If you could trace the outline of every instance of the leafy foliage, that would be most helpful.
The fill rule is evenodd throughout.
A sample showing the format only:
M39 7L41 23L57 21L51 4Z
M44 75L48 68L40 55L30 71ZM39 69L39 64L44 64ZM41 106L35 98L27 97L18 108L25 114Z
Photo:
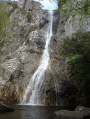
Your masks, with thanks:
M90 6L90 1L88 0L59 0L59 10L61 10L66 13L70 16L71 14L72 16L79 15L83 15L81 16L85 15L89 15L90 13L90 8L89 10Z
M72 69L70 70L74 70L74 72L72 76L70 77L75 80L76 84L78 84L80 87L81 92L80 92L83 97L84 97L87 104L90 104L89 102L90 100L90 32L79 32L75 34L74 34L72 38L71 39L69 38L63 39L63 42L61 46L61 52L60 50L61 55L65 56L69 58L68 60L68 64L71 65L72 65Z

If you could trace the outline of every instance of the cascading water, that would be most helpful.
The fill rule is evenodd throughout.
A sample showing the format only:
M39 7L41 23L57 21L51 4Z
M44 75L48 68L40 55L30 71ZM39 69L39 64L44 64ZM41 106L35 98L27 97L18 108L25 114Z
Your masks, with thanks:
M44 74L47 69L49 65L50 56L49 55L49 45L52 35L52 31L53 15L53 10L56 9L57 9L57 5L55 1L53 0L54 1L50 0L51 1L47 0L44 0L40 1L39 0L35 0L35 1L39 1L39 2L44 6L41 8L46 9L50 10L48 11L49 15L49 19L48 30L47 30L45 38L46 40L45 48L42 55L38 69L36 70L31 79L28 85L24 95L23 97L22 104L26 104L28 96L30 93L30 97L29 100L27 104L30 105L37 105L41 104L40 101L40 90L44 80Z

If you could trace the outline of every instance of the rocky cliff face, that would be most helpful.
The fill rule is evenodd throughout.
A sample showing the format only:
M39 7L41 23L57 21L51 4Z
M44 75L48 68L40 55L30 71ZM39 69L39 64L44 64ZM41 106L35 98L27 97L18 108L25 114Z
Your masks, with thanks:
M11 49L7 49L9 48L7 47L2 56L4 60L2 62L1 60L0 69L0 99L1 99L6 103L20 103L24 94L26 88L30 80L32 75L39 65L40 58L42 54L45 44L44 32L43 32L46 27L47 23L49 22L48 17L48 11L42 10L39 3L36 2L32 0L20 0L15 8L12 4L9 4L10 11L12 11L10 17L11 24L11 28L9 29L13 38L13 41L11 45L10 44ZM68 20L65 16L65 14L59 11L54 11L53 28L53 35L52 40L49 47L50 51L50 57L51 61L50 62L50 66L45 73L45 80L43 84L44 89L42 90L46 92L45 100L42 96L42 101L41 103L45 102L46 105L55 105L56 103L56 99L59 105L68 106L72 105L77 102L75 102L75 97L76 89L73 84L68 78L68 73L66 67L66 59L63 57L61 57L58 50L60 49L60 43L62 42L62 38L68 35L71 35L72 30L71 28L75 29L75 33L78 29L76 28L78 27L74 28L78 22L70 23L71 16ZM58 95L55 89L58 88L59 91Z

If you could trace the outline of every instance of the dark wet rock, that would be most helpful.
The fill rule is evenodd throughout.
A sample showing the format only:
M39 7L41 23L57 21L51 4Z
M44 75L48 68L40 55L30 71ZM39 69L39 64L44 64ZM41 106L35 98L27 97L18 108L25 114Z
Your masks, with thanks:
M5 105L6 104L0 104L0 112L10 112L14 111L14 109L10 107Z
M57 114L55 115L62 117L68 117L70 119L83 119L84 115L83 117L83 114L77 111L71 111L65 110L61 110L54 113Z
M76 111L78 111L84 114L84 118L87 119L85 118L90 118L90 108L89 108L82 106L77 106L75 110Z
M75 110L75 111L64 110L56 111L55 114L59 117L66 117L70 119L89 119L90 117L90 108L87 108L83 106L77 106Z

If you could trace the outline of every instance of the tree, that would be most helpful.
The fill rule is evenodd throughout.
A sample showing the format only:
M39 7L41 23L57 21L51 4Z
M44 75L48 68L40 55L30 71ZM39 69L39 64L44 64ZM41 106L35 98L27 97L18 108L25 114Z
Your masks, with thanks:
M60 47L61 47L60 54L64 56L68 57L68 66L72 66L71 71L72 72L73 70L73 74L70 77L71 79L75 81L78 86L79 86L81 91L80 94L80 96L81 94L84 100L85 98L85 102L89 107L90 105L90 32L77 32L76 35L75 33L71 39L67 37L68 38L63 39L63 42Z
M89 15L90 13L90 1L88 0L59 0L59 10L61 10L69 15L75 16L76 15L83 15L81 16L85 15Z

